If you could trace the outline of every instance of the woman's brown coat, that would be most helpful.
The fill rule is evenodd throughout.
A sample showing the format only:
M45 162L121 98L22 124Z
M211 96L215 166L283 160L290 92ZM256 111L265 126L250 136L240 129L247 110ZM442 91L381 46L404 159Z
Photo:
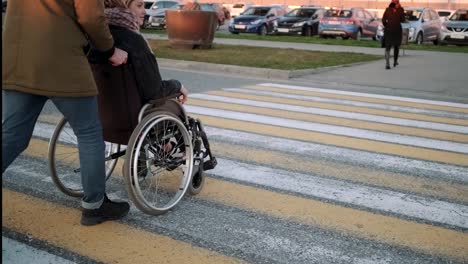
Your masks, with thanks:
M83 50L88 43L85 31L94 47L104 51L111 51L113 47L113 40L108 28L103 11L103 0L16 0L8 2L3 35L2 50L2 89L13 90L39 95L69 97L92 96L97 95L97 90L89 64Z

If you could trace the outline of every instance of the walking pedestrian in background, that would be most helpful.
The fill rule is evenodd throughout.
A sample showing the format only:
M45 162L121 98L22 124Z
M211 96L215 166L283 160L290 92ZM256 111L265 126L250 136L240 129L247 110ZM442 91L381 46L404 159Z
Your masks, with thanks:
M384 36L385 56L386 64L385 68L390 70L390 51L393 46L394 49L394 61L393 65L395 68L398 64L399 49L402 41L402 28L401 23L405 21L404 10L400 5L398 0L392 0L389 6L385 11L382 18L382 22L384 26Z
M129 212L129 204L125 202L111 202L105 194L105 177L104 144L97 106L97 88L85 54L90 41L93 46L102 51L112 65L117 66L126 62L128 56L125 51L115 48L104 14L103 0L76 0L72 1L54 0L16 0L9 1L4 26L2 49L2 79L3 101L2 132L2 175L8 167L27 147L31 138L35 124L46 101L50 99L65 117L73 129L78 141L81 174L84 193L82 200L83 211L81 221L82 225L92 225L108 220L120 219Z

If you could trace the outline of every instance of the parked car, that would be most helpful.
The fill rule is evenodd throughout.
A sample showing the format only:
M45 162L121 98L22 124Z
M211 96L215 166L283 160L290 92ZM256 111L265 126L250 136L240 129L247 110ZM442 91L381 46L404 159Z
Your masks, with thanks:
M434 9L430 8L406 8L405 11L405 17L408 24L409 22L409 33L408 42L413 42L417 44L421 44L427 41L432 41L436 45L438 44L441 27L441 22L437 13Z
M441 28L440 41L441 45L442 44L468 45L468 9L457 9L448 19L448 20L443 23Z
M256 33L260 35L265 35L276 31L277 25L277 18L287 13L284 9L278 6L255 6L249 8L240 15L232 19L229 25L229 31L234 34L245 33Z
M206 11L212 11L217 13L218 25L218 27L222 25L224 25L226 18L225 13L222 7L219 3L200 3L200 6L201 10Z
M318 25L320 20L323 16L325 12L325 9L321 7L303 7L294 9L287 13L283 16L278 19L277 34L300 34L304 36L310 36L318 34Z
M441 21L442 22L446 21L455 11L456 10L439 9L437 10L436 11L439 16L439 18Z
M178 4L177 4L168 8L164 8L158 11L153 13L148 20L149 26L147 27L158 29L165 29L166 27L166 10L175 10L180 9L182 5Z
M231 17L234 17L239 16L239 15L250 7L254 5L250 3L240 2L239 2L234 4L233 4L231 8L230 13Z
M375 38L378 26L380 20L367 11L362 8L356 7L355 8L343 9L331 9L326 11L323 18L320 21L318 28L319 36L325 38L329 36L335 37L339 36L345 39L352 38L358 40L360 40L362 36Z

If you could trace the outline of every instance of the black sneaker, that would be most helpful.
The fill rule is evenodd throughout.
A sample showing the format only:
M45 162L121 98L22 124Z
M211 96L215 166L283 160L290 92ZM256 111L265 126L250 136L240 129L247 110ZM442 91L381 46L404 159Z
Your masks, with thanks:
M128 213L130 206L127 202L114 202L108 199L107 195L105 195L104 200L100 208L96 209L83 209L82 211L81 224L87 226L99 224L105 221L121 219L120 218L124 217Z

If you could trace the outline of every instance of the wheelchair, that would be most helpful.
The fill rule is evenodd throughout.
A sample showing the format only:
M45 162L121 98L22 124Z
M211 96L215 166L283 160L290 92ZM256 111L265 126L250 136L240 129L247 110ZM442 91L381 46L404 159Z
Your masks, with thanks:
M106 181L108 180L116 167L119 158L124 156L123 174L129 196L136 207L145 213L152 215L160 215L174 207L184 196L187 192L194 196L201 191L205 183L204 171L212 169L217 165L216 158L212 155L207 136L200 120L186 115L184 108L176 100L172 99L168 103L179 108L182 114L178 116L158 106L158 102L151 102L144 105L138 115L138 123L131 134L126 147L117 143L105 142ZM50 140L48 150L49 168L53 182L64 193L70 196L77 197L83 197L79 164L77 139L66 119L62 118L58 123Z

